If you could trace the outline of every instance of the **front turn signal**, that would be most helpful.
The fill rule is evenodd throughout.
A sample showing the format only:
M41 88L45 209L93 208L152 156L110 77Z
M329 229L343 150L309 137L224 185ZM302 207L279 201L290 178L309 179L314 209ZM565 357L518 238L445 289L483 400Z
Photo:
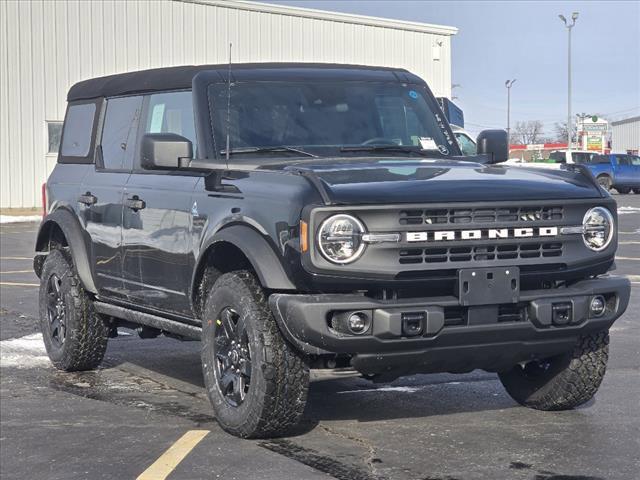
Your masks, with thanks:
M309 245L308 244L308 226L307 222L301 220L300 223L300 248L302 253L306 253L308 250Z

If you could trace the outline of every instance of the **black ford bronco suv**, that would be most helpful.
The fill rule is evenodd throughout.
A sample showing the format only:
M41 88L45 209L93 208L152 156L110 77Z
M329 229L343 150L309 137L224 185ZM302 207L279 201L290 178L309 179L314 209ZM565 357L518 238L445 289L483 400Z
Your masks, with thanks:
M428 86L419 77L400 69L314 64L247 64L173 67L85 80L70 88L58 162L46 185L46 213L38 233L34 266L40 280L40 322L48 354L56 367L69 371L96 368L118 326L137 328L143 338L161 334L202 341L202 364L207 391L221 427L242 438L282 435L298 422L305 408L310 368L351 367L372 381L388 381L410 373L495 371L508 392L518 403L541 410L569 409L592 399L604 376L608 353L608 329L627 307L631 288L627 279L610 275L617 245L616 204L584 167L569 165L558 171L496 165L507 158L506 132L495 130L480 133L477 157L462 157L454 136Z

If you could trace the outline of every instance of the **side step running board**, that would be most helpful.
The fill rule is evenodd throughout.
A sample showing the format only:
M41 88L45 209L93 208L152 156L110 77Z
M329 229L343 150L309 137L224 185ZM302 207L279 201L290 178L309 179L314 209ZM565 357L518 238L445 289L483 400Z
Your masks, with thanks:
M94 301L94 309L99 313L111 316L134 323L154 328L182 336L199 340L201 337L201 328L161 317L102 302Z

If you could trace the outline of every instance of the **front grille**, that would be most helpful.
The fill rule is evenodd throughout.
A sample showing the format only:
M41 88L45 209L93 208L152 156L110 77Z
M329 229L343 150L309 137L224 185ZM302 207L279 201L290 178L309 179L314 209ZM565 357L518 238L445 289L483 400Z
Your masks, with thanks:
M556 220L562 220L564 216L563 206L544 206L538 207L526 206L524 207L470 208L435 209L400 210L399 215L399 221L400 225L447 224L495 223L508 222L517 224L537 221Z
M399 251L399 264L436 263L480 261L539 258L558 257L562 255L563 246L562 242L547 242L543 243L531 243L465 246L404 249Z

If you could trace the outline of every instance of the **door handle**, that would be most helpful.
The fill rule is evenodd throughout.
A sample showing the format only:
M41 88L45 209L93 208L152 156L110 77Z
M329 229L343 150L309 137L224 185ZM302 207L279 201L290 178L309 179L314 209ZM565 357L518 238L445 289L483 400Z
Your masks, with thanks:
M145 208L146 207L146 203L145 201L140 199L136 194L132 198L128 199L125 200L125 206L126 206L134 211L137 211Z
M78 201L80 203L84 204L88 206L94 205L97 201L97 197L90 192L86 192L85 194L79 196Z

